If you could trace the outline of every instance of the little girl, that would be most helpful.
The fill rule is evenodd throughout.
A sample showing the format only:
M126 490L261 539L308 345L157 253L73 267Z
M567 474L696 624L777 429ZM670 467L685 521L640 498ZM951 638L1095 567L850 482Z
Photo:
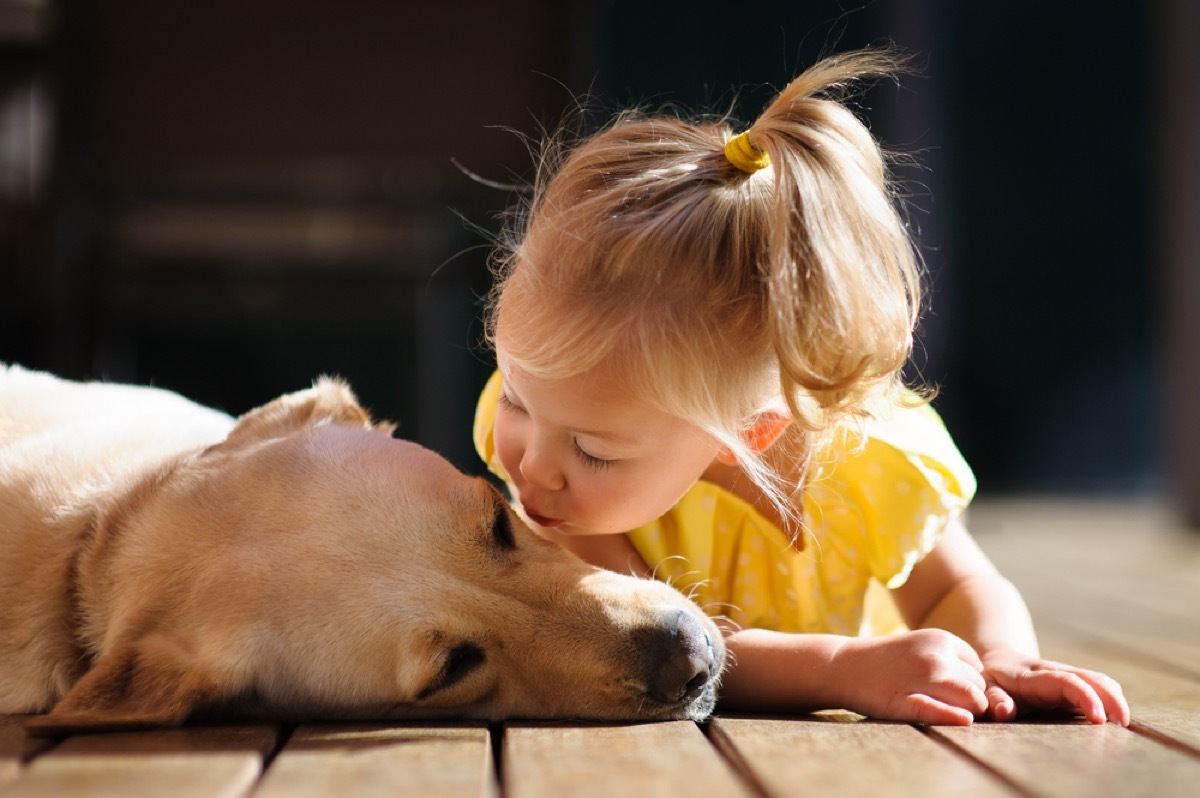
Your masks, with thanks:
M597 565L671 581L724 623L733 662L722 683L723 708L784 712L843 707L875 718L964 725L982 717L1008 721L1025 709L1066 709L1097 722L1129 723L1129 710L1118 684L1102 674L1041 659L1024 601L977 547L962 523L975 480L931 407L899 383L921 304L919 263L893 197L883 155L864 125L832 95L859 77L893 74L898 64L884 52L866 51L826 59L793 81L749 129L735 136L724 121L626 114L554 162L547 158L521 229L499 258L487 329L499 365L477 408L476 447L535 529Z

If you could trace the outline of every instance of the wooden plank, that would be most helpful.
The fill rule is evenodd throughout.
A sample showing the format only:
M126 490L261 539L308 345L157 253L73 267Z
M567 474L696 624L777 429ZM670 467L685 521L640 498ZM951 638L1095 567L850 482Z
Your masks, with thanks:
M1015 793L994 776L909 725L862 720L857 716L824 713L799 719L717 717L711 724L713 741L733 760L752 772L766 794L782 798L803 794L818 785L820 794L851 798L875 798L882 795L919 795L925 798L940 796L1010 796Z
M502 767L505 798L543 798L547 796L649 798L676 795L700 798L752 795L694 723L684 721L630 725L516 724L504 729Z
M147 732L100 734L73 737L37 759L2 793L5 798L48 798L52 796L133 798L169 795L173 798L204 798L246 795L259 778L264 760L276 745L277 733L273 727L248 726L240 727L194 727Z
M1102 643L1094 642L1081 644L1051 638L1043 640L1043 650L1048 657L1106 673L1119 682L1130 704L1136 730L1155 736L1161 740L1191 751L1200 757L1200 681L1162 672L1130 658L1124 651L1107 651Z
M984 503L973 511L970 520L981 546L1024 595L1041 634L1053 629L1062 634L1073 632L1076 640L1097 639L1108 641L1114 650L1122 647L1173 667L1179 673L1200 678L1200 617L1192 609L1200 605L1200 537L1185 532L1175 518L1154 504L1105 501L1085 502L1009 501Z
M1152 591L1165 573L1200 590L1200 540L1183 527L1178 517L1156 502L1107 499L1086 500L1036 499L979 500L971 506L967 523L983 547L1001 567L1036 567L1072 578L1099 581L1122 575L1131 575Z
M979 723L969 727L930 727L929 734L944 740L973 757L1031 795L1053 798L1153 796L1193 796L1200 781L1200 760L1114 724L1092 725L1080 720L1059 722L1024 722L1000 724Z
M255 796L261 798L320 796L336 795L340 798L382 795L440 798L492 796L496 792L491 741L485 725L406 726L356 725L321 725L300 727L272 763Z
M1177 623L1169 618L1139 609L1122 600L1122 595L1105 595L1089 590L1073 590L1068 586L1056 586L1014 579L1026 600L1039 631L1043 636L1051 631L1062 636L1073 636L1079 640L1092 639L1106 641L1111 648L1135 652L1145 661L1156 661L1184 676L1200 679L1200 628L1195 619Z
M23 766L23 762L42 750L53 745L51 741L39 738L31 738L26 735L23 726L26 716L20 715L0 715L0 787L16 779Z

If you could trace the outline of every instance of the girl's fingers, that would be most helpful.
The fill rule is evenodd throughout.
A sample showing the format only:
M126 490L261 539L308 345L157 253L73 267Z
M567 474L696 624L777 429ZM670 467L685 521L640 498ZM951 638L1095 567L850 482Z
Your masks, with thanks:
M1070 670L1091 687L1102 703L1107 719L1121 726L1128 726L1131 719L1129 706L1118 683L1110 677L1096 672L1073 668Z
M959 642L958 656L964 662L974 671L981 674L984 669L984 666L978 652L971 645L960 639Z
M1074 673L1050 672L1061 684L1062 695L1088 720L1093 723L1104 723L1107 718L1104 705L1096 691L1084 680Z
M998 684L1021 703L1036 709L1049 709L1072 708L1094 723L1103 723L1107 718L1104 705L1096 691L1085 680L1075 673L1062 670L1036 670L1027 671L1013 683L1007 684L998 680Z
M1033 670L1039 673L1061 673L1070 674L1085 683L1100 702L1102 711L1092 714L1096 716L1104 715L1109 720L1122 726L1128 726L1131 719L1130 709L1119 684L1113 679L1102 673L1076 667L1053 661L1044 660L1034 664Z
M989 707L989 700L985 691L987 686L979 672L968 666L960 668L952 677L932 682L923 692L935 701L961 709L975 716L982 716Z
M951 725L964 726L973 724L975 713L961 707L950 705L928 695L920 694L912 694L907 697L909 712L905 713L907 719L914 722L925 723L932 725Z
M997 685L991 685L986 691L988 706L988 715L993 721L1007 722L1015 719L1017 712L1016 702L1005 690Z

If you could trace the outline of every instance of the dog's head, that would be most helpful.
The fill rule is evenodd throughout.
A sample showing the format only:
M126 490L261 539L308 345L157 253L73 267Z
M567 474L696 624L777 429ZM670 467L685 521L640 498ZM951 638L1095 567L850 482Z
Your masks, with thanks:
M321 380L313 389L282 398L243 417L223 442L148 480L102 519L78 566L82 635L96 655L90 668L50 713L36 722L42 730L177 724L198 709L244 705L289 717L424 717L439 716L620 719L700 718L712 711L724 650L718 630L691 602L666 584L598 570L530 531L489 483L460 473L441 457L372 423L343 384Z

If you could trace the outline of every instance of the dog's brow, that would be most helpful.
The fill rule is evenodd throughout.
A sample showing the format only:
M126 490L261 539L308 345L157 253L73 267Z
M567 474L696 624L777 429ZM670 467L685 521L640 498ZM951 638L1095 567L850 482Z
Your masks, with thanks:
M499 548L506 551L512 551L516 549L515 537L504 500L498 494L494 501L494 514L491 532L494 543Z

